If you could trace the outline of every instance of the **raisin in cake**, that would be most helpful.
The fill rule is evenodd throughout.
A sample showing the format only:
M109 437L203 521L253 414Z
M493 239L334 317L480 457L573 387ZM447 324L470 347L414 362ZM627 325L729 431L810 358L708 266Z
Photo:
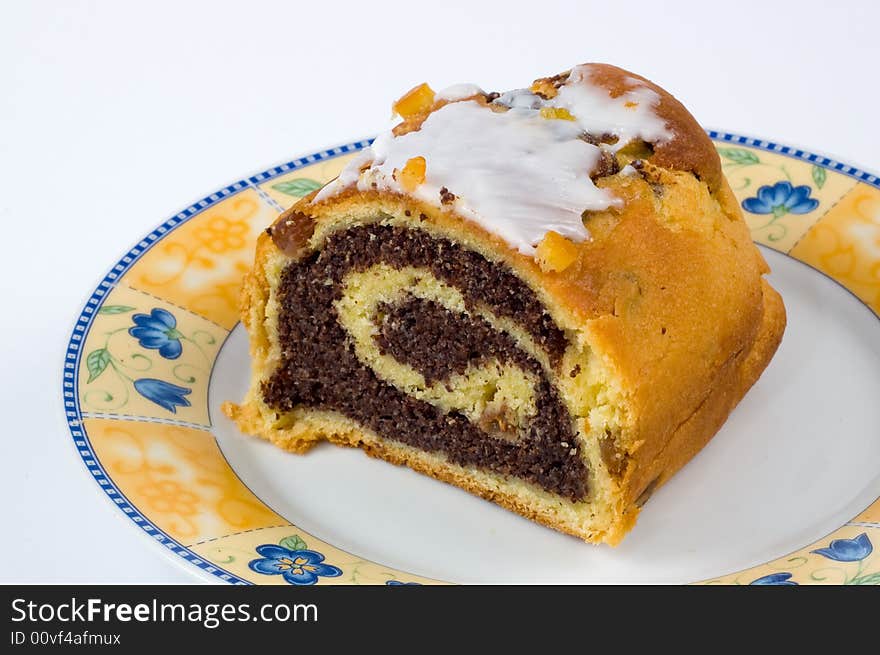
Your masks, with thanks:
M462 84L436 93L423 84L394 104L401 122L351 161L338 178L283 213L258 241L254 268L244 281L242 318L250 336L254 378L243 403L223 406L242 430L300 454L322 440L353 447L460 487L543 524L589 541L616 544L633 525L644 501L707 443L765 368L780 342L786 319L781 298L762 277L769 269L753 243L710 140L683 106L665 91L639 76L608 65L588 64L500 95Z

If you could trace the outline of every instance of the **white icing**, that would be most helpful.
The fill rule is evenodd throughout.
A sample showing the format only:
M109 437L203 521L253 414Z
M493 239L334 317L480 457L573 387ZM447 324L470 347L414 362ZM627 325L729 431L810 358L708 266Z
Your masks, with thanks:
M627 176L628 177L638 175L638 171L631 164L627 164L620 170L619 174L623 176Z
M366 148L358 153L346 166L340 173L335 182L338 182L340 187L346 187L357 183L361 169L372 164L373 160L373 152L371 148ZM326 187L320 192L323 193Z
M429 115L419 129L397 137L386 131L347 165L338 178L323 188L314 199L319 202L356 183L359 190L380 189L406 193L394 177L412 157L426 158L425 181L408 194L430 204L440 205L440 191L443 187L456 196L453 206L456 212L484 227L524 254L534 255L535 247L550 229L577 242L589 237L582 218L583 211L604 210L621 201L608 191L597 188L589 177L599 161L600 149L581 138L585 132L594 135L608 133L620 137L611 150L617 150L635 138L657 143L672 137L663 120L653 112L660 97L634 78L632 90L612 99L606 90L590 83L588 66L575 67L554 99L546 100L526 89L511 90L494 101L510 109L497 112L473 100L459 100L481 91L472 85L457 85L440 92L437 97L451 101ZM541 116L544 108L566 109L575 120ZM636 171L627 165L622 174L631 175Z
M472 101L449 104L429 115L420 129L399 137L382 136L373 143L374 161L369 171L359 179L358 188L367 191L375 181L378 188L403 191L393 177L395 170L402 170L410 158L424 156L426 160L426 180L410 194L429 203L439 203L440 188L445 187L457 196L455 210L504 239L523 253L531 254L549 229L578 241L588 237L581 215L586 210L604 209L614 202L613 196L593 184L588 173L598 162L599 148L577 138L582 130L572 121L543 119L536 111L515 109L504 112L494 112Z
M539 96L535 94L528 89L516 89L503 93L495 102L502 105L513 108L538 109L545 105L545 101Z
M435 94L435 100L445 100L449 102L454 102L477 95L486 93L478 86L470 83L460 83L444 88Z
M611 98L607 91L590 83L589 64L573 68L566 83L559 88L557 96L546 103L550 106L567 109L586 132L594 135L611 134L620 137L612 149L618 150L635 138L654 143L664 142L672 138L672 134L654 110L659 100L659 95L634 78L628 78L634 88L615 98Z

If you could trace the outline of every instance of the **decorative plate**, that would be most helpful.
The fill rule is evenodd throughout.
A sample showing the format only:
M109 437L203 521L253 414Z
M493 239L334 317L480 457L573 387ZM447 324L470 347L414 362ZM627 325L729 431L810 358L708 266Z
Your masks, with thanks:
M247 339L236 315L240 278L250 268L256 236L285 208L336 175L351 155L369 144L363 140L291 161L220 189L165 221L121 257L91 294L72 331L63 371L63 397L70 434L88 471L103 492L143 533L203 575L236 584L413 584L439 582L687 582L753 584L880 584L880 391L880 179L832 159L765 141L710 131L753 234L773 268L772 281L786 300L790 324L775 360L712 442L650 501L637 526L617 549L591 546L529 522L466 493L351 450L322 445L304 457L284 453L260 440L241 435L218 410L224 400L242 398L248 375Z

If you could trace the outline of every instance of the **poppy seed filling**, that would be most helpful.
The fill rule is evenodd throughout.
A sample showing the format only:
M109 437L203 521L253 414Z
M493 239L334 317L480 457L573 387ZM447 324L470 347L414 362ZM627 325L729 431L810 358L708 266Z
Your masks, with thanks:
M512 337L472 312L478 304L497 316L511 319L529 334L556 367L566 347L566 338L543 308L532 290L509 270L453 242L413 229L373 224L334 233L325 240L323 248L285 266L277 292L279 301L278 336L283 360L261 389L265 403L280 412L304 407L340 413L382 437L430 452L442 452L452 463L478 467L531 482L548 491L578 502L586 497L586 464L577 448L572 419L540 363L516 344ZM446 412L428 402L409 395L377 376L376 372L358 359L350 336L339 320L335 304L342 296L345 275L366 270L378 264L423 269L461 293L468 313L452 311L436 302L405 294L399 301L379 304L374 320L378 330L374 338L379 350L422 374L427 382L447 380L451 375L492 360L513 365L535 378L536 413L516 429L516 439L505 437L455 411Z

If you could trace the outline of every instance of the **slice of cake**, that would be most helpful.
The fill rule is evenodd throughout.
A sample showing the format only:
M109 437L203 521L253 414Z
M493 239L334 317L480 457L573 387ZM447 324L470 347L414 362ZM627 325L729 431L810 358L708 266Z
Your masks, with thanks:
M301 454L321 440L364 449L369 454L454 484L543 524L589 541L616 544L633 525L644 501L707 443L765 368L780 342L786 318L780 296L761 278L769 269L753 243L710 140L679 101L646 79L608 65L588 64L501 95L463 84L435 93L426 84L415 88L393 105L402 122L355 158L335 180L282 214L259 240L254 268L244 281L242 319L250 335L254 379L245 401L223 407L244 431Z

